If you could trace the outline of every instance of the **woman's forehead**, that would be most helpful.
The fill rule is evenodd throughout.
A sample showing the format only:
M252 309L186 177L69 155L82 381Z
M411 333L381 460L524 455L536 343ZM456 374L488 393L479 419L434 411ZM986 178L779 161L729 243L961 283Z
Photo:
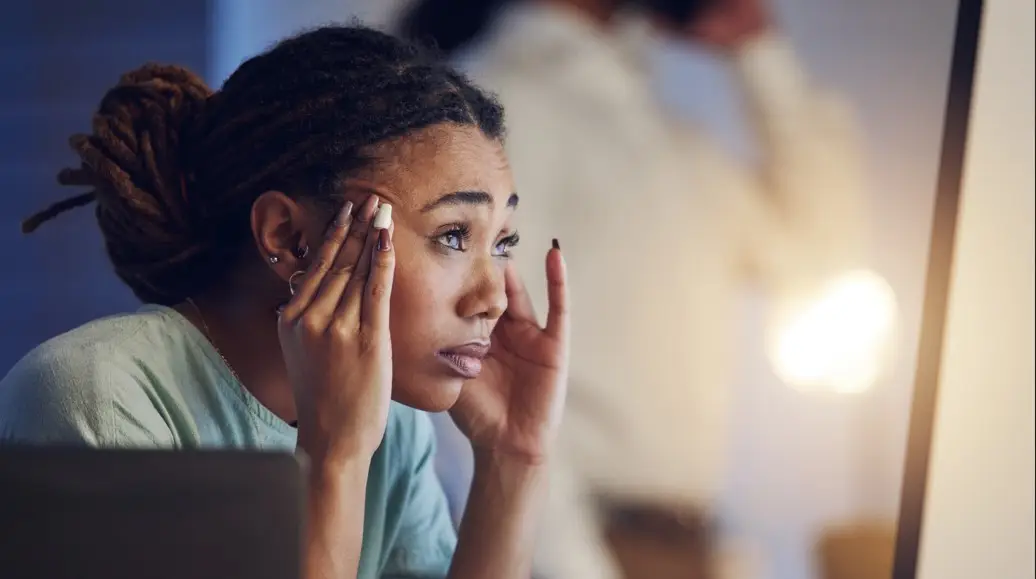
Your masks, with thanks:
M430 127L376 147L372 150L375 160L370 169L361 175L363 181L368 182L392 203L413 210L419 210L448 192L475 191L488 193L499 206L504 206L514 191L513 178L503 145L499 141L486 137L477 127L448 124Z

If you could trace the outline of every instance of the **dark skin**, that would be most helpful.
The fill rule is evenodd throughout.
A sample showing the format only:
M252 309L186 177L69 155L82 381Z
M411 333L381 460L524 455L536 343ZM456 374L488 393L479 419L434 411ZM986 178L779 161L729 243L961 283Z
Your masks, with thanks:
M446 411L458 400L464 380L442 370L433 355L439 350L474 341L488 341L496 322L507 308L504 275L518 199L503 148L474 130L435 130L379 147L374 154L382 161L349 181L343 199L354 202L356 221L369 224L376 210L370 196L393 206L393 243L398 254L392 303L393 356L397 369L393 399L430 412ZM251 393L278 416L289 422L297 419L274 323L277 307L289 299L288 278L311 264L313 248L319 245L334 215L310 202L293 200L280 192L267 192L255 203L252 217L256 240L262 254L278 256L277 265L258 259L244 267L228 288L219 288L194 300L203 311L212 339ZM184 303L176 308L201 327L196 311ZM310 247L310 255L301 260L295 255L297 247ZM350 234L358 238L365 236L366 228L356 226ZM457 193L486 193L485 197L453 195Z
M532 562L535 513L546 487L545 462L559 422L567 373L567 310L563 263L558 249L549 252L546 263L550 302L546 328L539 327L523 285L507 258L514 241L512 220L518 201L502 144L487 138L475 128L441 124L374 148L372 167L348 180L343 193L354 209L332 217L323 207L270 190L252 205L252 229L258 258L240 267L226 286L194 299L203 316L186 303L177 308L204 330L251 393L283 420L299 422L299 448L310 458L309 525L305 556L307 577L354 577L359 558L369 462L384 433L389 397L428 412L448 409L475 449L476 475L450 578L527 577ZM473 343L485 346L490 348L459 368L442 354ZM378 203L393 205L394 225L383 234L369 226ZM297 291L292 297L287 282L297 271ZM304 259L297 256L298 247L311 247ZM380 238L385 251L375 249Z

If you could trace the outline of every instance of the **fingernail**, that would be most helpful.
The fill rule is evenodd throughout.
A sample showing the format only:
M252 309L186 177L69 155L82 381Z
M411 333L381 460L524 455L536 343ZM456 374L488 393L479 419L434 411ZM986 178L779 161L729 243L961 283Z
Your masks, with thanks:
M387 204L382 204L378 209L376 216L374 217L373 226L376 229L388 229L392 221L392 206Z
M363 205L357 216L360 221L365 223L371 220L378 206L379 200L377 195L372 194Z
M555 237L553 240L552 238L552 245L553 249L560 250L560 246L558 241Z
M340 210L335 219L335 225L338 227L344 227L350 222L353 205L352 201L347 201Z
M391 248L391 240L388 228L379 228L379 234L377 248L380 251L389 251Z

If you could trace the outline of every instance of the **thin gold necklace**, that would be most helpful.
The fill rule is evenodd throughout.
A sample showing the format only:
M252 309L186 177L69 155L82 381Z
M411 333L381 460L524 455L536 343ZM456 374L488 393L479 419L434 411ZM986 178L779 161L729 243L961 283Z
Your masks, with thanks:
M238 386L244 392L245 388L241 379L220 349L215 343L204 315L200 308L192 298L188 297L185 301L190 304L197 314L201 323L203 333L210 344L219 356L238 384ZM298 428L298 421L287 422L293 428Z
M190 304L197 314L202 327L203 333L232 375L239 385L243 385L242 381L223 353L215 343L211 332L204 315L200 308L192 298L188 297L185 301Z

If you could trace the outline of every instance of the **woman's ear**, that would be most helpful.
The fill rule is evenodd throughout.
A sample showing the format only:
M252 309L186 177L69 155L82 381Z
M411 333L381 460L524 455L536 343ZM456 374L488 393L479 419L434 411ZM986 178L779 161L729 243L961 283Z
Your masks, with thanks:
M315 220L310 209L279 191L267 191L259 196L253 204L251 212L251 228L258 252L267 265L281 278L286 281L297 271L305 269L309 258L318 245L319 238L313 233Z

